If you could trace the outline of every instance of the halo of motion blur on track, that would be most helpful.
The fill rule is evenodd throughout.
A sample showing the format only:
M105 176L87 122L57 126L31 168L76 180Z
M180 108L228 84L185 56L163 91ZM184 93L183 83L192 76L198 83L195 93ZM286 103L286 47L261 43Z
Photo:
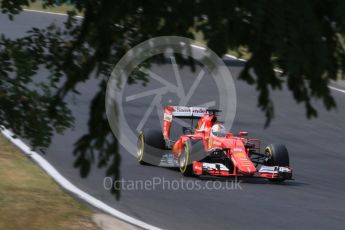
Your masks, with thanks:
M138 160L140 164L146 164L179 167L181 173L185 176L195 176L208 175L234 177L241 176L265 178L271 181L277 182L292 179L292 169L290 168L288 151L284 145L280 144L271 144L266 147L264 152L261 152L261 140L253 138L246 138L248 132L239 132L239 136L236 136L230 132L227 132L219 120L217 114L222 111L200 107L166 106L164 110L164 116L163 131L148 129L141 131L138 138ZM182 118L191 120L191 127L182 127L182 135L176 140L170 140L170 129L172 125L173 118L177 119ZM198 119L195 128L193 120Z

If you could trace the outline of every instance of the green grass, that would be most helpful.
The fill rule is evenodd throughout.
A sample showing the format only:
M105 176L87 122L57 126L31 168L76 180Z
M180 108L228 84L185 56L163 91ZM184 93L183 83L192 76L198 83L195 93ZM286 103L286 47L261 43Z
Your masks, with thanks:
M8 230L15 229L24 229L28 230L35 229L81 229L89 230L98 229L91 219L93 212L83 204L77 201L65 192L49 177L37 166L0 134L0 229Z

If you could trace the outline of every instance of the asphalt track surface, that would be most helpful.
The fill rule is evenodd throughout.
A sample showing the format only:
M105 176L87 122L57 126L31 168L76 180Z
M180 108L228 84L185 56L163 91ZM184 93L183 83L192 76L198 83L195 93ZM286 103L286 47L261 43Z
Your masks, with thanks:
M44 157L75 185L104 202L125 213L155 226L167 229L344 229L345 203L345 170L345 121L345 93L332 91L338 105L337 111L327 112L320 102L314 102L319 111L319 118L311 120L306 119L303 105L297 105L287 90L273 93L276 116L269 128L263 129L264 115L257 107L257 93L254 87L237 80L235 82L238 100L236 118L231 131L245 130L249 132L250 136L262 139L264 143L283 143L288 147L295 180L281 184L272 184L264 180L248 179L241 182L241 189L233 190L166 190L158 186L155 190L147 191L143 190L123 191L119 202L102 186L105 175L105 169L93 166L90 175L84 179L80 178L78 169L73 168L74 157L72 153L74 142L87 131L88 109L90 100L97 89L95 80L91 80L77 86L82 95L69 98L70 106L76 118L75 129L68 130L62 135L56 135ZM177 171L163 168L139 166L133 157L121 148L122 161L121 166L122 177L126 180L150 180L154 177L159 177L169 181L178 180L182 178ZM0 15L0 31L10 37L20 37L31 26L42 27L51 22L61 23L64 18L61 16L24 12L12 22L8 21L4 15ZM130 120L135 124L139 123L138 109L144 109L151 101L147 98L139 104L128 103L126 108ZM242 64L236 61L228 61L229 67L235 80L242 69ZM205 97L212 97L214 92L208 88L208 84L202 83L199 94ZM155 71L164 73L168 77L172 73L170 65L153 67ZM186 69L183 72L183 80L188 84L194 74ZM204 186L210 180L198 179L185 179ZM153 115L147 124L155 124L157 118ZM227 181L215 180L224 185ZM42 71L38 76L45 76ZM337 85L345 89L343 85Z

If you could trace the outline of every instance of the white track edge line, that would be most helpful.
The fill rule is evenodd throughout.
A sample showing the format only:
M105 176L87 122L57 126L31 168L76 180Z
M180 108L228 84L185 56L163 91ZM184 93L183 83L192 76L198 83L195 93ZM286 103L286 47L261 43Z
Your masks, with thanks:
M23 9L23 11L32 12L38 13L49 14L63 16L69 16L65 13L61 13L48 11L38 10L27 9ZM77 15L74 17L79 18L85 18L82 16Z
M14 133L7 129L2 127L1 132L4 136L21 150L21 151L35 162L51 177L61 186L66 190L72 193L89 204L107 213L128 223L132 224L141 228L152 230L160 230L160 228L154 226L146 223L117 210L113 208L92 196L78 188L64 177L46 160L36 152L31 151L30 147L25 144L22 140L13 137Z
M345 93L345 90L337 88L333 86L328 86L330 89L335 90L339 92Z

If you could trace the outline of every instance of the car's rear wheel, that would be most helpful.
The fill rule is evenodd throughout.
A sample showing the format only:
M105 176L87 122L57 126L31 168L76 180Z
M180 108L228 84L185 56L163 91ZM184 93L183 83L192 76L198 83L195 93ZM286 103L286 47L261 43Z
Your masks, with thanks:
M193 161L198 161L202 160L205 156L203 145L201 141L197 140L193 140L189 139L184 142L181 154L180 155L178 160L179 166L180 171L183 176L190 177L195 175L193 171Z
M190 152L191 148L190 141L188 140L184 143L183 148L181 154L179 157L178 161L179 163L179 167L180 171L183 176L193 176L193 166L191 161L190 160L191 153Z
M159 130L153 130L147 129L145 130L140 132L138 137L137 148L137 158L139 163L143 165L159 165L160 162L163 154L164 153L165 145L164 139L161 131Z
M265 149L265 153L268 157L268 160L267 165L272 166L283 166L288 167L290 166L288 150L287 149L284 144L269 144ZM280 182L286 180L282 178L275 178L273 179L268 179L271 181L276 182Z

